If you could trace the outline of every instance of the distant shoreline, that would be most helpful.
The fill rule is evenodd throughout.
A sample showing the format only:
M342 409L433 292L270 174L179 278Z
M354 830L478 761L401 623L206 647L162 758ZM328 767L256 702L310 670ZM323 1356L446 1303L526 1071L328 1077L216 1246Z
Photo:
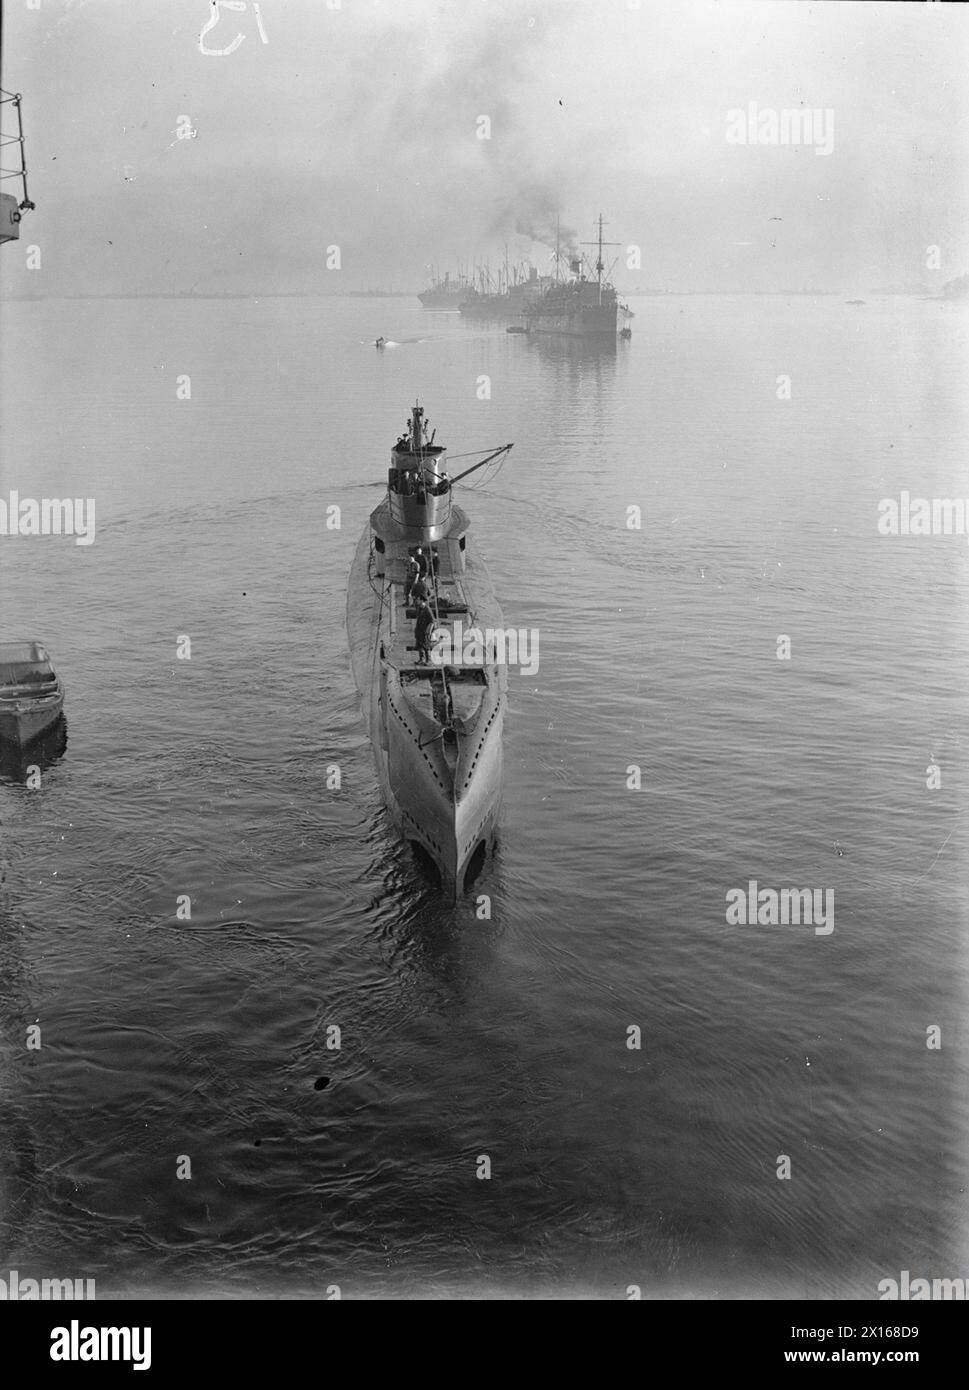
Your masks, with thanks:
M359 291L326 292L302 291L275 291L194 293L188 292L106 292L62 294L0 293L0 299L10 302L33 302L101 299L108 300L244 300L274 299L281 298L306 299L332 298L337 299L416 299L419 295L406 292L384 292L371 294ZM834 290L695 290L685 291L663 290L621 290L616 291L621 298L688 297L777 297L842 298L848 291ZM943 302L959 302L963 296L928 294L921 290L905 289L878 289L865 291L872 297L908 297Z

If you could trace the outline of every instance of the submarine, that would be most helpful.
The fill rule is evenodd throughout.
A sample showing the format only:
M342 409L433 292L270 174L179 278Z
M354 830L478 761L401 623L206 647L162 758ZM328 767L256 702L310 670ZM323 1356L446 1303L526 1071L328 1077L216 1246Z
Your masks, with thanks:
M347 627L353 678L360 694L382 794L395 827L426 866L435 869L444 895L456 902L479 875L493 851L502 790L502 738L508 675L492 633L502 629L502 614L484 561L472 538L468 515L452 500L455 484L514 447L505 444L452 479L446 471L447 451L429 431L419 402L411 409L409 424L391 450L385 498L371 513L353 557L347 587ZM433 621L428 639L430 659L422 660L415 640L416 607L409 590L420 569Z

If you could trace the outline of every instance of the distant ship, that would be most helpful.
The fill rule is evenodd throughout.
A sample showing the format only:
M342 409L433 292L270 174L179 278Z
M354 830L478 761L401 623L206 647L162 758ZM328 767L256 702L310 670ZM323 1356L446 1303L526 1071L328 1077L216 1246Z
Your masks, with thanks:
M364 290L350 290L348 293L349 297L366 298L408 298L412 296L413 291L401 291L390 289L368 289Z
M480 289L472 288L467 296L459 305L461 316L498 321L519 322L526 307L537 300L554 282L551 276L540 277L535 266L530 266L512 281L507 271L497 290L489 290L484 280Z
M604 244L602 237L603 221L601 214L598 221L597 255L594 280L586 274L584 257L573 257L568 261L572 279L555 281L540 297L524 306L523 315L527 332L615 339L620 312L615 286L603 278L604 266L602 251ZM622 305L622 318L633 316Z
M433 282L431 286L417 295L422 307L428 309L457 309L472 288L465 276L461 275L452 279L447 271L443 278Z
M406 840L436 868L444 891L454 900L470 886L493 848L502 785L502 735L507 677L494 649L480 651L481 661L464 654L461 631L502 629L502 616L486 568L469 535L469 518L452 500L452 484L512 448L506 444L452 480L445 472L446 450L428 436L422 407L414 404L408 428L392 448L386 497L370 516L352 562L347 593L347 624L354 680L360 692L382 792L393 821ZM434 621L431 663L418 664L413 622L417 611L406 599L411 561L420 554L426 564L425 580Z

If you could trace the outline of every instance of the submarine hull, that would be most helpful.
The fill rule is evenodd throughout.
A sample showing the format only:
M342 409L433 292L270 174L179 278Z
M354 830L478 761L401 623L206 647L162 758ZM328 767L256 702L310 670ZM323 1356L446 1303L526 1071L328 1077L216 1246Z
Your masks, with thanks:
M507 684L505 667L494 661L466 662L460 638L470 625L483 634L502 628L502 616L484 563L467 534L467 517L456 507L434 542L438 568L435 582L441 601L430 665L418 665L412 613L406 598L407 536L394 539L394 527L385 507L376 509L357 546L348 581L347 622L353 673L361 700L383 798L400 834L435 864L444 893L454 901L467 890L493 850L502 791L502 731Z

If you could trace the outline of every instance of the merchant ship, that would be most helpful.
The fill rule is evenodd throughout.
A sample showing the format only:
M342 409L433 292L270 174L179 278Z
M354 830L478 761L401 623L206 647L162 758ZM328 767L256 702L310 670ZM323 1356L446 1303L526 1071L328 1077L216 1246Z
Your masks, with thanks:
M565 280L557 279L539 298L525 305L523 319L528 332L592 338L612 339L616 336L620 310L615 288L604 276L603 246L616 243L603 243L603 218L599 215L597 243L587 243L597 246L597 257L594 265L595 279L588 275L584 256L573 256L568 261L571 278ZM623 318L627 316L623 306Z
M516 266L510 273L506 264L503 277L499 271L497 287L493 286L486 271L479 272L479 286L472 288L459 306L461 316L488 320L520 323L524 310L538 299L554 282L551 276L539 276L536 266Z
M418 299L424 309L457 309L473 288L465 276L459 275L452 279L448 271L442 279L436 279L429 288L418 294Z
M454 901L469 887L493 849L502 786L502 732L508 675L497 649L503 619L484 563L473 543L468 516L452 501L453 484L513 447L499 448L452 480L445 471L446 449L428 435L423 409L415 403L407 430L391 449L386 497L370 515L352 562L347 592L347 624L354 680L360 692L382 793L395 826L423 860L436 868L444 892ZM416 608L410 597L411 583L419 567L434 620L430 661L421 662L415 639Z

